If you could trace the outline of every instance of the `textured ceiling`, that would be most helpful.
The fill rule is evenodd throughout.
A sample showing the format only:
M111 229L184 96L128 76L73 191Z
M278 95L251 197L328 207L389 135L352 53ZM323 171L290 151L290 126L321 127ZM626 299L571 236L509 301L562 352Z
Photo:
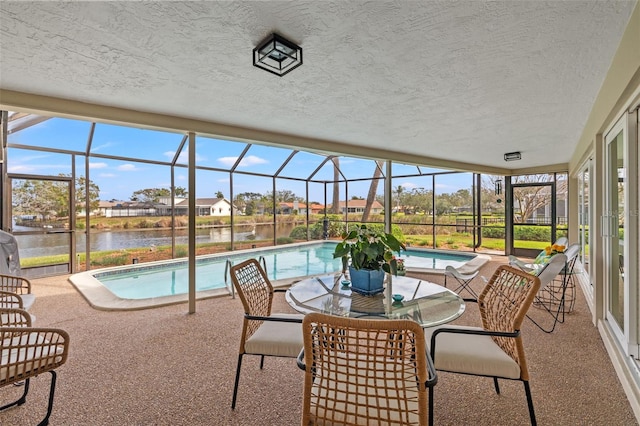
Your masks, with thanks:
M432 1L156 2L0 2L0 88L4 89L202 120L364 147L376 147L494 167L536 167L569 161L636 1ZM252 66L252 48L274 30L302 46L305 64L281 78ZM504 164L503 153L521 150L523 159L516 164Z

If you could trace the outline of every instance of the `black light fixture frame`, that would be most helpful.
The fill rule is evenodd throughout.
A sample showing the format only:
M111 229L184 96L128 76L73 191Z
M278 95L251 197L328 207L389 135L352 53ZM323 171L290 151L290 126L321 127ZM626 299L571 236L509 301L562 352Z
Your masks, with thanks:
M521 153L519 152L512 152L508 153L505 153L504 156L504 160L507 161L513 161L520 160L521 158Z
M266 71L281 77L303 64L302 48L294 43L275 33L273 33L253 49L253 65Z

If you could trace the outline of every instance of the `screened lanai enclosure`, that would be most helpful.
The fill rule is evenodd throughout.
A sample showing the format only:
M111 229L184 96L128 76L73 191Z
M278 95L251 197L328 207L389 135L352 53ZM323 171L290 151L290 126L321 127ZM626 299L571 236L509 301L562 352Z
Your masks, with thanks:
M449 250L533 255L567 231L567 174L560 173L520 176L498 176L440 169L436 165L402 164L381 158L350 157L328 152L303 151L251 141L231 140L185 132L179 133L7 111L2 113L2 229L14 234L18 241L23 271L29 276L71 273L109 266L185 257L193 246L196 255L304 241L336 238L352 224L363 223L391 230L411 246Z

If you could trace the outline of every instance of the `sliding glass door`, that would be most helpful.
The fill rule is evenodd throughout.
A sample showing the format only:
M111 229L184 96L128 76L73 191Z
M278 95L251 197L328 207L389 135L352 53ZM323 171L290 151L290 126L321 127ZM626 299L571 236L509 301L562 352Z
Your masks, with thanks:
M591 260L590 256L591 236L590 232L591 218L591 213L590 204L592 199L591 192L590 178L593 176L592 169L592 161L590 158L582 167L578 176L578 242L580 245L580 255L579 259L585 271L590 275L590 270Z
M638 358L638 282L634 279L637 266L638 255L630 250L630 236L636 227L631 222L636 219L634 215L633 203L637 203L637 195L630 194L630 187L634 185L629 177L637 178L637 171L630 169L630 158L635 158L637 151L636 147L630 146L628 136L627 115L625 114L605 136L605 204L602 227L604 244L606 308L606 317L618 339L628 355Z

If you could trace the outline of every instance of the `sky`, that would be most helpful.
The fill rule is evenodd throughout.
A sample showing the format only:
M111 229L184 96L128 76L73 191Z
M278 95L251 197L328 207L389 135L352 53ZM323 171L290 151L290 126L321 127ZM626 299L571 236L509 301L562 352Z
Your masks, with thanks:
M168 163L173 160L185 135L97 123L91 142L89 164L90 179L100 187L100 200L129 200L135 191L148 188L171 188L171 167L133 160L138 159ZM54 176L62 173L70 175L75 152L76 176L85 176L85 157L91 128L90 122L60 118L52 118L9 135L8 170L9 174L20 174ZM196 165L204 167L227 170L233 166L248 144L244 143L196 136ZM236 170L268 175L274 175L292 153L292 149L252 145ZM333 181L333 165L329 162L318 170L325 157L314 153L298 152L283 169L279 175L304 179L311 177L317 181ZM208 170L197 170L196 196L200 198L215 197L218 191L230 198L230 173ZM273 190L272 178L233 173L234 195L245 192L267 193ZM374 173L375 161L349 157L340 157L341 170L348 179L370 178ZM437 175L436 182L436 193L455 192L462 188L471 189L472 173ZM395 178L392 185L394 189L401 185L405 191L432 189L432 177L416 176L405 178ZM186 167L176 167L174 179L176 187L188 188L188 140L179 154L177 163ZM371 181L350 182L347 189L342 186L341 200L345 199L345 191L349 197L366 197ZM290 190L300 197L307 196L304 182L287 179L276 179L276 190ZM309 200L325 204L324 183L311 183L309 190ZM416 174L416 167L394 163L392 167L394 175ZM27 150L11 147L16 144L37 147L63 149L66 153ZM327 203L331 203L331 185L327 185ZM383 194L383 181L379 182L377 194ZM443 170L422 168L423 172L440 172ZM120 159L102 158L102 154L116 156Z

